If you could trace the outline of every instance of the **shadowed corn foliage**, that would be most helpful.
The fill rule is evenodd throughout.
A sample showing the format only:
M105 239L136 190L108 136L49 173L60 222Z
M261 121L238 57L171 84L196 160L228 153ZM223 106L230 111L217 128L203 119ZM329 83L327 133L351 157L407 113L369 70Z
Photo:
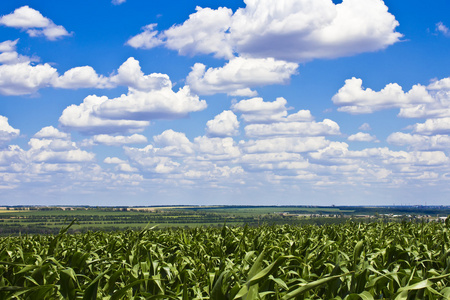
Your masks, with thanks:
M341 225L313 226L207 227L159 230L152 228L141 231L109 232L90 232L83 234L66 234L68 226L57 235L40 235L0 238L0 299L218 299L284 299L450 299L450 245L447 225L439 223L368 223L361 224L349 222Z

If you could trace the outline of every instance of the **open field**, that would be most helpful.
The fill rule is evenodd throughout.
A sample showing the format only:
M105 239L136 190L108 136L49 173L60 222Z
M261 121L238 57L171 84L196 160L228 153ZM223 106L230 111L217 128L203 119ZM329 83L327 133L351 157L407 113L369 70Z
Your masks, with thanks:
M104 230L109 231L131 229L140 230L148 224L161 228L172 227L220 226L224 224L233 225L242 225L247 224L253 226L264 224L289 224L294 225L319 224L335 224L342 223L350 218L360 221L372 221L377 219L392 220L435 220L439 217L447 216L450 212L450 208L440 207L435 208L399 207L392 208L380 207L313 207L289 206L285 207L275 206L175 206L171 207L12 207L1 209L0 218L0 235L35 233L56 233L62 227L76 219L76 223L71 227L71 232L83 232L89 230Z

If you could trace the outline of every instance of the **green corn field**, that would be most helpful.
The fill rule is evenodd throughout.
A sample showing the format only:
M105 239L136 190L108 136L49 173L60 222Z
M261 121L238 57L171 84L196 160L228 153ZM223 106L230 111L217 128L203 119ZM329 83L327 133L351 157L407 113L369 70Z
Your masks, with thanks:
M167 229L147 228L141 231L105 232L89 232L81 234L67 234L70 224L57 235L31 235L0 238L0 299L220 299L364 299L450 299L450 246L448 225L436 222L424 223L385 223L381 222L365 223L348 222L344 224L319 226L291 226L285 225L250 227L198 227L190 229Z

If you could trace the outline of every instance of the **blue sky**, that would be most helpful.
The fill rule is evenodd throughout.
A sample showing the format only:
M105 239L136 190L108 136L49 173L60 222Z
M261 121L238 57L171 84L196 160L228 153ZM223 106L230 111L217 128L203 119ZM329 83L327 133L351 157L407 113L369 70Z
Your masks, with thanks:
M0 5L0 205L164 205L168 204L319 205L446 205L450 175L450 34L449 1L324 0L166 1L115 0L87 1L26 1L3 1Z

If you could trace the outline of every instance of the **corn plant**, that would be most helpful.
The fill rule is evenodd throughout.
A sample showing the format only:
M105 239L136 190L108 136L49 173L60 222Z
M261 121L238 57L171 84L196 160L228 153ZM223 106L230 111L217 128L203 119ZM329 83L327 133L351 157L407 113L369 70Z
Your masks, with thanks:
M347 223L338 225L314 226L290 226L286 225L250 227L198 227L190 229L163 229L147 228L141 231L105 232L89 232L82 234L67 234L69 225L56 235L34 235L0 238L0 299L215 299L219 300L286 299L450 299L450 247L448 225L440 223Z

